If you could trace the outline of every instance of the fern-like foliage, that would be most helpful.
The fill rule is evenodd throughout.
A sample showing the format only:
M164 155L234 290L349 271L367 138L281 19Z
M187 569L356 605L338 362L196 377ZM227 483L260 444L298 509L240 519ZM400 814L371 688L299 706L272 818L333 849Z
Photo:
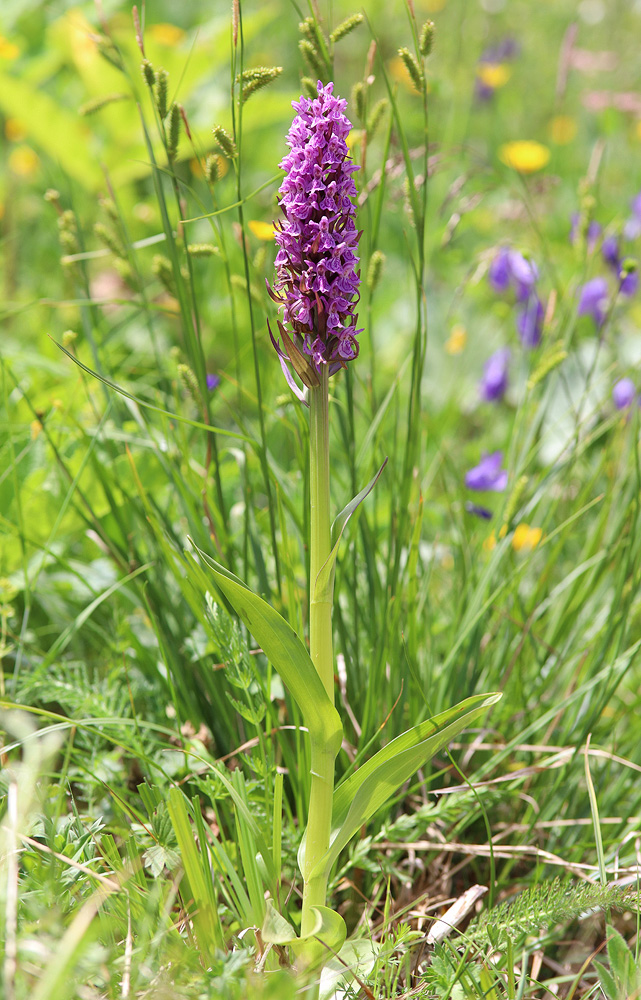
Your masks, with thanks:
M587 882L573 883L558 878L524 890L514 899L501 903L490 911L483 913L469 925L466 934L466 941L479 949L489 945L493 948L500 948L509 938L516 943L554 925L565 924L592 910L622 909L636 904L636 888Z

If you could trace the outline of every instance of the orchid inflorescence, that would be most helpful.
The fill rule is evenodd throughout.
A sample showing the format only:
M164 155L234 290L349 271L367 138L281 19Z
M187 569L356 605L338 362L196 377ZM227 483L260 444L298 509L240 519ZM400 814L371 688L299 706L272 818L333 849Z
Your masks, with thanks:
M333 83L323 84L318 81L318 96L312 100L302 97L292 104L297 113L288 134L289 152L279 164L287 173L279 191L284 218L275 225L275 240L279 250L275 261L276 279L269 295L279 304L283 319L277 323L286 351L282 350L272 337L290 386L295 385L285 363L289 360L306 387L317 385L321 367L328 364L330 376L358 355L356 306L359 298L358 241L360 234L356 228L354 199L356 188L352 175L358 168L351 160L346 140L352 125L344 114L347 102L333 95Z

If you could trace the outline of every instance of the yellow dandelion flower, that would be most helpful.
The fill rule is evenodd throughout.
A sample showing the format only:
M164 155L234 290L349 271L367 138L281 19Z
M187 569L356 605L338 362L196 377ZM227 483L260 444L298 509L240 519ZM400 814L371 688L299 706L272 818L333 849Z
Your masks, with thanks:
M552 118L548 126L548 133L551 141L557 145L563 145L571 143L578 133L578 125L576 121L573 117L565 115L559 115Z
M516 140L502 145L499 150L499 157L504 164L523 174L529 174L537 171L546 166L550 159L550 151L546 146L534 140Z
M512 546L515 552L528 552L533 550L540 543L542 536L542 529L537 527L531 527L525 523L521 523L515 529L512 541Z
M467 342L467 333L465 328L460 324L456 324L452 329L449 337L444 346L445 351L450 355L459 355L464 349Z
M147 35L155 42L160 45L167 47L173 47L177 46L181 43L185 36L184 30L175 25L168 23L158 23L149 26L147 29Z
M17 45L7 40L4 36L0 35L0 59L13 60L19 56L20 51Z
M499 88L505 85L511 76L511 68L505 64L499 63L481 63L477 68L476 74L479 80L486 86L494 90Z
M22 122L15 118L7 118L5 125L5 132L6 138L10 141L21 142L26 136L27 132L25 127Z
M258 220L249 220L248 225L250 230L254 236L261 240L268 241L274 239L275 232L273 224Z
M8 161L9 169L17 176L27 178L31 176L37 171L40 162L38 157L34 150L27 146L18 146L9 154Z

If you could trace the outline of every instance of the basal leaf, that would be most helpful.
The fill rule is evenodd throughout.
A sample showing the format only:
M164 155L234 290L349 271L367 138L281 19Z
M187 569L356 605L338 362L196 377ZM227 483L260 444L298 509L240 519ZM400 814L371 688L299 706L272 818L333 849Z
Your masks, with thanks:
M311 908L318 919L313 932L304 938L297 938L289 943L296 957L298 966L310 971L324 964L341 950L346 940L346 924L342 917L332 909L324 906L316 906Z
M312 878L329 871L340 852L351 838L398 789L409 778L436 753L487 708L496 703L502 696L498 693L471 697L453 708L413 728L392 741L342 783L335 791L333 806L333 838L328 852L308 877Z

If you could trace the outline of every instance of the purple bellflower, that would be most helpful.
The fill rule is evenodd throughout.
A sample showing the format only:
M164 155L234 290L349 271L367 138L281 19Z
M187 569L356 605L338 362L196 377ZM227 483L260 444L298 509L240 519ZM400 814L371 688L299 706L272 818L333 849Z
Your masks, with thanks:
M480 491L489 491L502 492L506 489L508 477L507 471L501 468L503 457L501 450L490 454L484 454L478 466L471 469L466 473L465 484L468 489Z
M620 254L618 241L615 236L611 236L604 239L601 250L603 258L619 281L619 293L628 297L634 295L637 290L639 282L637 271L632 271L624 270L622 259Z
M612 397L615 407L619 410L627 409L634 401L636 394L636 390L633 381L629 378L622 378L615 383L612 389Z
M532 349L538 346L541 340L544 315L544 306L536 293L532 292L527 301L520 308L517 313L516 326L523 345L526 349Z
M479 384L479 392L482 398L488 402L502 400L508 385L508 369L511 353L508 347L504 347L496 351L485 364L482 377Z
M319 80L315 99L302 98L292 105L297 112L287 137L290 150L279 165L287 172L279 191L284 219L275 224L275 241L279 249L275 260L276 276L270 295L278 303L283 319L277 323L286 349L282 350L272 337L290 386L295 385L285 363L288 359L302 380L309 388L317 385L321 367L328 364L330 376L358 355L356 306L359 298L358 241L360 234L356 228L354 199L356 189L352 173L359 168L352 163L346 141L351 125L344 112L348 102L333 95L333 83L324 86Z
M625 271L621 268L618 275L620 283L619 286L619 291L622 295L631 296L635 294L639 285L639 276L637 271Z
M496 254L489 267L488 274L488 278L492 287L496 292L501 294L507 291L510 286L512 279L511 257L512 251L506 247L501 247Z
M618 239L614 236L608 236L603 241L601 249L602 256L607 265L616 271L618 271L620 260Z
M501 247L490 264L488 275L490 283L495 291L501 294L506 292L510 287L514 287L518 301L526 301L531 294L538 276L538 271L535 264L526 258L519 252L506 247Z
M211 391L215 390L220 384L220 378L217 374L211 373L206 374L206 380L207 390Z
M608 303L608 287L606 279L602 277L597 277L587 282L581 287L578 306L578 315L590 315L593 319L597 327L603 326L605 319Z

